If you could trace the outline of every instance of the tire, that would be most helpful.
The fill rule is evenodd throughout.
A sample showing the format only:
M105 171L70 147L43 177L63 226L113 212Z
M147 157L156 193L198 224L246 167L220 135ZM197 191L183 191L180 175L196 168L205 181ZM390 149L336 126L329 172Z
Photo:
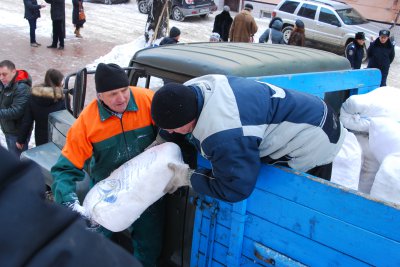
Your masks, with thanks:
M141 0L143 1L139 1L138 4L138 9L140 13L144 14L148 14L148 9L147 0Z
M289 25L289 26L284 27L282 31L283 35L283 36L284 41L287 45L289 40L290 35L293 30L293 26Z
M175 6L172 10L171 16L173 20L179 21L183 21L184 19L184 17L182 11L178 8L180 7Z
M206 18L210 15L208 14L203 14L199 16L202 18Z

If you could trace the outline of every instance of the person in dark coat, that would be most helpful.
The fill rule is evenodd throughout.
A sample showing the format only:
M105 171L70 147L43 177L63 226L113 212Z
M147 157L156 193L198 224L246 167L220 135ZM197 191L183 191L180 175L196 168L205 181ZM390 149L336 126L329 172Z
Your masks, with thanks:
M215 17L214 24L212 32L215 32L219 34L221 39L226 42L228 41L229 37L229 31L233 20L229 12L230 10L229 6L224 6L222 12Z
M379 37L375 41L371 43L367 51L367 54L369 59L368 68L376 68L380 70L382 75L381 84L380 86L386 86L386 82L389 71L390 64L393 62L395 55L394 45L392 43L389 39L390 31L385 29L379 32Z
M33 47L37 47L41 45L36 41L36 38L35 31L36 29L36 24L37 20L40 16L40 9L45 7L45 5L43 4L39 5L36 0L24 0L24 18L28 20L30 28L30 45Z
M85 266L112 267L138 267L142 266L133 256L116 244L100 235L86 230L85 221L76 213L63 206L54 204L45 199L45 185L43 175L38 165L29 160L20 161L0 146L0 208L1 224L0 247L0 261L2 266L14 267L25 266L62 266L66 267Z
M302 46L306 45L305 44L305 29L303 21L302 21L299 19L298 18L295 22L295 26L293 30L290 35L288 42L289 45Z
M358 32L355 34L355 38L352 43L349 44L346 49L346 57L349 61L353 69L359 69L361 68L362 60L364 56L364 52L365 36L364 32Z
M281 32L283 24L282 19L278 17L275 17L270 23L271 26L261 35L259 39L259 43L267 43L269 40L270 35L271 37L271 43L276 44L282 44L286 43L284 41L282 32Z
M173 44L177 44L179 42L180 34L181 34L180 30L176 27L172 27L170 30L169 35L168 37L164 37L161 41L159 45Z
M44 144L48 142L48 115L53 112L65 109L65 104L63 98L63 94L62 87L64 75L59 71L55 69L49 69L46 73L44 83L33 87L32 90L31 96L27 105L20 129L16 145L20 149L24 149L24 141L29 136L34 123L35 123L35 140L36 146Z
M75 26L75 30L74 33L78 38L82 38L81 34L80 33L80 29L83 28L83 25L86 21L86 19L80 19L79 17L79 13L80 9L83 9L83 1L79 0L72 0L73 7L72 16L72 22Z
M49 48L57 48L57 44L59 43L59 48L58 46L59 51L64 49L65 27L65 0L44 0L48 3L51 4L51 10L50 10L52 22L53 31L52 33L53 37L52 44L46 47Z

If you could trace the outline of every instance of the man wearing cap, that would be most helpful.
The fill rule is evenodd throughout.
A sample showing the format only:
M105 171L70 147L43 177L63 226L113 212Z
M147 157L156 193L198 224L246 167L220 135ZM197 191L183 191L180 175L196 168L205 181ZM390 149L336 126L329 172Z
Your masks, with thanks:
M390 34L389 30L384 29L379 32L379 37L375 41L371 43L369 49L368 47L367 53L369 60L367 68L376 68L380 70L382 75L381 82L381 86L386 86L386 82L389 71L390 64L393 62L395 55L394 45L392 43L389 39Z
M253 38L258 29L258 27L251 13L253 8L252 4L247 3L244 8L240 13L235 16L232 23L229 34L229 38L230 42L254 42Z
M85 210L80 204L76 192L76 183L83 180L85 176L84 167L87 165L91 186L108 177L112 171L142 152L155 140L156 132L152 120L150 111L153 94L151 90L129 86L128 78L124 70L115 64L106 64L100 63L97 67L95 75L95 84L98 97L86 106L68 132L65 145L57 162L51 169L53 180L52 190L54 194L55 201L69 207L85 216ZM154 266L161 250L162 237L163 210L162 199L148 208L133 225L131 235L133 240L134 254L145 266ZM101 227L98 231L109 237L113 234Z
M160 131L160 136L169 141L171 134L186 135L202 155L211 162L212 168L192 170L185 164L168 164L176 174L165 191L172 192L181 186L189 185L197 192L230 202L240 201L248 197L254 189L262 162L287 166L329 180L331 175L332 161L341 148L345 135L344 128L330 107L321 98L292 90L287 90L268 84L244 78L219 75L208 75L190 80L184 84L171 83L163 86L154 95L151 110L154 123L166 131Z
M181 34L180 30L176 27L172 27L170 30L169 35L169 37L164 37L161 41L159 45L172 44L177 44L179 42L180 34Z
M359 69L361 68L362 60L364 56L364 52L365 36L364 32L357 32L355 35L355 39L347 46L346 51L346 56L349 61L351 65L352 69Z

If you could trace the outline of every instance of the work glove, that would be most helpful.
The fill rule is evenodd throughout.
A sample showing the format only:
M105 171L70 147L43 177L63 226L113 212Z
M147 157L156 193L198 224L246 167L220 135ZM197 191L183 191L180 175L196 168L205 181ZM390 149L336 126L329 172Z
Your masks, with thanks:
M195 170L188 168L190 167L186 164L181 164L169 163L168 166L174 173L174 175L167 185L164 190L164 193L169 193L171 194L175 192L179 187L186 186L191 186L191 184L190 179Z
M75 212L76 212L85 220L86 224L86 229L90 231L96 232L100 226L100 225L90 218L86 210L83 206L82 207L77 199L76 201L63 203L66 206L70 208Z
M149 146L145 148L145 151L155 146L162 144L166 142L166 140L165 140L158 134L156 137L156 138Z

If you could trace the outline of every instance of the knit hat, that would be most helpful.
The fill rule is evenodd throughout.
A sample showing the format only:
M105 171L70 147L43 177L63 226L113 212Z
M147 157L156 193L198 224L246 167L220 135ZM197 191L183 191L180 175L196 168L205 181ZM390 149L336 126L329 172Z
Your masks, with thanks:
M223 11L225 11L229 12L230 11L230 7L226 5L223 7Z
M178 36L182 33L180 31L177 27L173 27L170 29L169 36L169 37L173 38Z
M220 42L220 37L219 33L213 32L210 36L210 37L209 41L212 42Z
M95 80L96 92L100 93L117 89L126 87L130 84L127 76L125 72L121 67L116 64L110 63L109 64L99 63L96 69L95 76Z
M361 40L365 40L366 39L365 36L364 32L357 32L355 35L355 39Z
M379 31L379 36L384 36L382 35L389 37L390 35L390 31L385 29Z
M302 20L298 19L296 19L295 24L297 28L298 28L304 29L305 25L304 27L304 22Z
M246 3L244 7L246 8L244 9L248 9L253 10L253 5L249 3Z
M151 114L154 121L158 126L164 129L175 129L184 126L196 118L198 110L197 105L197 99L195 91L191 88L181 84L171 82L162 87L154 94L151 107Z

